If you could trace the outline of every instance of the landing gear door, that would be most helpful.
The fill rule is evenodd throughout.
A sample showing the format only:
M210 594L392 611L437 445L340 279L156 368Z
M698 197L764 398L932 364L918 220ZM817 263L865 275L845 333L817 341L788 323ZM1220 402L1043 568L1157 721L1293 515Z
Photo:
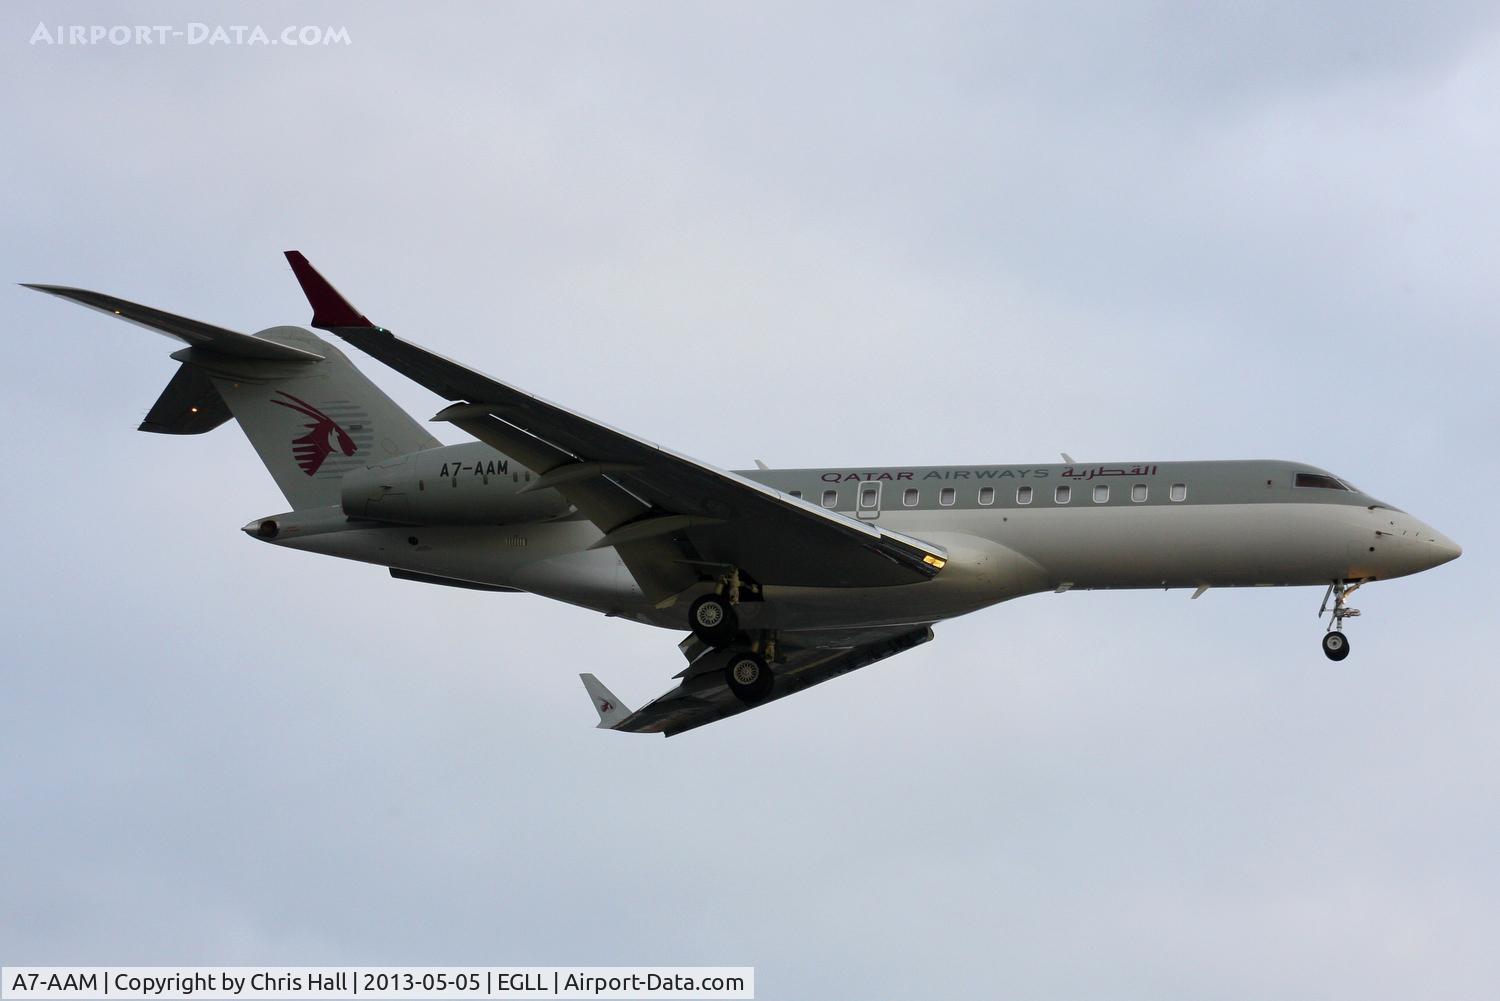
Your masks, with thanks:
M857 494L856 507L858 517L863 520L873 520L878 518L880 514L882 481L866 481L860 483Z

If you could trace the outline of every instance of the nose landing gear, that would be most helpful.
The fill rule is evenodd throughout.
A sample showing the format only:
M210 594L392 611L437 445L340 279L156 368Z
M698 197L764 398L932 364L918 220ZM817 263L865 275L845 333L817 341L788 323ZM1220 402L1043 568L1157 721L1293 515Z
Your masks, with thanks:
M1359 610L1345 605L1347 598L1359 588L1364 581L1358 581L1351 584L1340 581L1333 581L1328 587L1318 614L1320 618L1327 612L1331 611L1330 619L1322 641L1323 652L1331 661L1341 661L1349 655L1350 645L1348 638L1343 634L1343 619L1357 617L1361 614ZM1329 608L1329 597L1333 597L1333 607Z
M1347 657L1350 651L1350 645L1346 636L1340 631L1330 631L1325 633L1322 642L1323 651L1330 660L1340 661Z

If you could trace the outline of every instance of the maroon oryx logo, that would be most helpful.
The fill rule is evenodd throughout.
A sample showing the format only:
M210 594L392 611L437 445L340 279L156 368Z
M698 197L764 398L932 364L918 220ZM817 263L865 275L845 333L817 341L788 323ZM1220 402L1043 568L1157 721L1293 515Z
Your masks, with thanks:
M300 468L309 476L313 476L336 447L346 456L353 456L357 448L351 436L332 418L311 404L283 391L277 390L286 400L272 398L271 402L294 410L311 419L306 426L308 433L292 441L293 454Z

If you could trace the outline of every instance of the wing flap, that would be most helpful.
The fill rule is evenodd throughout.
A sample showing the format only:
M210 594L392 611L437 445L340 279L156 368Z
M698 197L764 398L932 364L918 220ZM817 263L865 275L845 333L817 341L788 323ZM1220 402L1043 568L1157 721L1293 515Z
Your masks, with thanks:
M651 600L666 600L702 576L691 565L716 564L738 567L761 585L858 587L903 585L930 579L944 567L947 557L940 547L835 513L738 475L692 459L522 391L373 326L294 250L287 255L314 308L313 322L442 397L463 404L445 409L439 416L546 477L576 463L593 464L597 475L555 479L557 490L606 535L626 525L665 516L685 516L681 523L654 522L651 531L673 524L673 531L620 544L621 557Z
M740 566L762 583L814 586L875 586L911 583L934 576L947 559L939 547L847 517L618 430L473 371L379 329L334 331L362 350L447 397L472 401L468 406L450 407L438 416L480 437L479 413L578 459L623 466L610 477L647 507L710 519L686 533L704 560Z
M576 457L481 410L465 413L462 406L445 409L435 419L446 420L542 476L540 482L554 476L553 488L607 536L650 516L652 509L605 474L568 477L569 470L584 464ZM679 561L685 554L680 546L664 533L651 538L620 543L615 548L649 601L658 603L696 583L698 575Z

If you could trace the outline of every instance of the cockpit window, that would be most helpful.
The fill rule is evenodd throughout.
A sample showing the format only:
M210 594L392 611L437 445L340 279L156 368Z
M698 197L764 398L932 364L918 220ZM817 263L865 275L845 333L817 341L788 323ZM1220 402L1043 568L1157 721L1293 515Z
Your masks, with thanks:
M1348 487L1331 476L1314 473L1298 472L1295 477L1295 486L1340 490L1348 491Z

